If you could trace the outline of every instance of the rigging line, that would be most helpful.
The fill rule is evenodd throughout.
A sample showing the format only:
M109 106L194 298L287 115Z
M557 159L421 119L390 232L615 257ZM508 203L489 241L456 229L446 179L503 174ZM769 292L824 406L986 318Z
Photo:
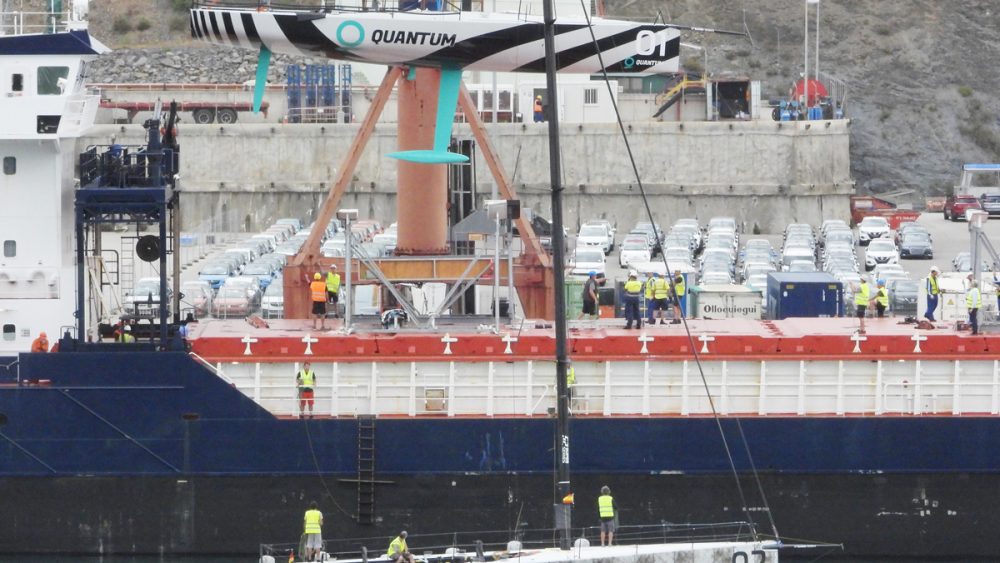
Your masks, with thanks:
M602 54L599 48L593 28L592 22L583 0L580 0L601 69L602 76L608 91L618 124L643 203L648 218L652 226L657 241L659 241L659 234L649 202L641 179L630 143L612 90ZM682 313L681 318L703 386L727 456L729 464L742 505L743 512L749 522L753 522L735 463L732 452L727 439L704 372L699 353L686 318ZM773 518L765 497L763 501L773 528L775 528ZM669 277L670 269L665 253L661 251L661 258L666 268ZM755 528L751 525L751 531L754 541L757 541L757 533ZM679 305L679 296L673 295L672 300Z
M352 520L355 519L355 515L348 512L337 502L328 486L320 468L309 428L309 421L303 417L302 421L305 432L307 438L307 442L317 475L328 497L338 510Z

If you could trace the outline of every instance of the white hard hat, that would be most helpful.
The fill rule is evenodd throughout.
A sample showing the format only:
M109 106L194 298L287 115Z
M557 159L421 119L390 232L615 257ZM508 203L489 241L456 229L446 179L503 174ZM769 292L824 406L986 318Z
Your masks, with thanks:
M936 272L940 273L940 269L936 266L932 266L930 269L931 272Z
M124 331L126 332L130 332L131 330L131 326L129 325L125 325L123 328Z
M636 270L630 270L629 273L629 277L638 277Z

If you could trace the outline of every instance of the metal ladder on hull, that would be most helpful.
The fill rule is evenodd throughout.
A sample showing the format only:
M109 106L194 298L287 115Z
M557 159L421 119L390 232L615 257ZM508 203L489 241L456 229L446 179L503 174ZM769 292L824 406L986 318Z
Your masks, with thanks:
M374 524L375 486L375 415L361 415L357 417L358 425L358 451L357 472L358 494L357 519L358 524L370 525Z

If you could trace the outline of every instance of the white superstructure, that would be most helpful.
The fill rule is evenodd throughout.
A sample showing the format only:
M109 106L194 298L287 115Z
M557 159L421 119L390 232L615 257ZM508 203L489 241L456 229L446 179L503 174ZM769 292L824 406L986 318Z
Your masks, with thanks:
M74 168L77 157L75 139L93 123L100 97L85 90L86 65L108 49L90 37L75 18L66 22L68 14L4 13L0 15L0 124L0 354L27 350L38 333L45 330L53 343L61 333L74 325L75 295L74 245ZM28 33L47 30L52 33Z

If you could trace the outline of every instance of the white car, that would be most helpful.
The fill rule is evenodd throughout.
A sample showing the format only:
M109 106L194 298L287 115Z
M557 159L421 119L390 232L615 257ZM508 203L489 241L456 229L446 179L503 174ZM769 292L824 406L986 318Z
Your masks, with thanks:
M871 241L866 251L865 258L865 268L868 272L880 264L897 264L899 261L899 252L894 242L890 239L877 239Z
M631 262L647 262L651 260L650 249L645 238L628 238L621 243L619 254L619 264L622 268L626 268Z
M608 233L608 241L610 246L610 250L613 250L615 246L616 228L610 221L601 219L599 220L590 220L583 224L585 225L599 225L605 227Z
M576 244L578 249L587 248L596 248L602 251L606 255L611 252L610 234L608 228L602 224L584 224L581 228L577 235Z
M888 221L883 217L869 216L863 218L861 222L858 226L859 236L859 241L861 245L866 245L872 241L879 238L886 237L890 234L890 227Z
M605 256L600 248L594 248L578 247L573 260L570 274L576 276L588 276L591 271L596 272L599 276L603 276L606 271L606 265Z

